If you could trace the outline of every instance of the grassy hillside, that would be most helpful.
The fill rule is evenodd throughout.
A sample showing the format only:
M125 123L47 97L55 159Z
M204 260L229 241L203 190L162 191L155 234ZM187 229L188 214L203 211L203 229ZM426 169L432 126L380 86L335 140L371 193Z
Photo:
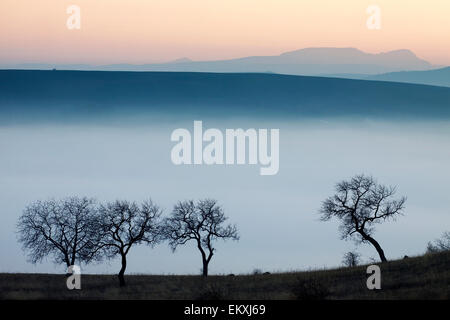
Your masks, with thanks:
M139 275L127 276L128 286L120 289L115 275L82 275L82 290L70 291L65 288L65 275L37 274L0 274L0 299L7 299L450 299L450 251L399 260L381 264L381 290L371 291L366 288L366 266L328 270L271 274L225 276L210 276L206 280L198 276L173 276Z
M160 72L122 72L64 71L0 70L0 123L12 123L32 121L54 121L59 123L70 121L104 121L113 118L123 120L129 117L141 117L147 115L166 115L172 119L185 116L192 118L247 116L253 118L275 118L288 119L310 117L346 117L350 116L386 118L417 119L431 118L450 119L450 88L400 83L316 77L293 76L273 74L244 73L240 74Z

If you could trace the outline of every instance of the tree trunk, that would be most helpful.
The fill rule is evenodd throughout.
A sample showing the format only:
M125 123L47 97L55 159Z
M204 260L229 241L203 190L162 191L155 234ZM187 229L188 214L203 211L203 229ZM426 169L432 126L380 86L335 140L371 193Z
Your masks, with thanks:
M384 252L379 243L373 238L366 234L362 232L359 233L363 236L363 238L369 242L374 246L378 253L382 262L387 262Z
M203 267L202 271L203 271L202 275L205 277L209 276L208 275L208 264L209 264L207 260L205 259L203 259Z
M73 274L74 273L70 273L69 270L70 265L68 261L66 261L66 272L65 274L66 278L67 278Z
M127 265L126 259L126 255L124 254L121 255L122 258L121 263L121 267L120 271L118 275L119 281L121 287L125 286L126 282L125 284L124 274L126 269L126 263Z
M203 277L207 277L208 275L208 265L209 261L206 256L206 254L201 245L200 239L197 239L197 246L201 254L202 258L202 264L203 266L202 271L202 275Z

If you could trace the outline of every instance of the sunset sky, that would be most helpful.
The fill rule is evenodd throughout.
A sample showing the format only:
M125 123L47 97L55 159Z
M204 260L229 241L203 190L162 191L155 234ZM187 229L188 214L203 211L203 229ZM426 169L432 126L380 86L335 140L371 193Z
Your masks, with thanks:
M450 65L450 0L376 0L370 1L358 0L204 0L59 0L1 0L0 5L0 63L85 63L92 64L133 63L137 64L168 61L187 56L194 60L208 60L225 59L253 55L274 55L306 47L355 47L367 52L375 53L399 49L410 49L419 57L438 65ZM366 25L367 16L366 10L369 5L378 5L381 9L381 30L369 30ZM74 4L81 8L81 30L70 30L65 26L69 16L66 12L67 7Z

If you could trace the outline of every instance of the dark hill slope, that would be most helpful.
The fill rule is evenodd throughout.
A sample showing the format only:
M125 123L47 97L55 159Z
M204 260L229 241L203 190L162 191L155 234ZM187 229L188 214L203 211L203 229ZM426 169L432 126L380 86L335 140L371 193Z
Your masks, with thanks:
M360 117L403 118L429 118L450 119L450 88L387 82L250 73L237 74L221 73L133 72L62 71L0 70L0 123L31 121L93 121L106 118L160 114L176 117L228 117L245 116L263 118L341 117L355 116Z
M229 276L221 275L209 275L206 283L201 276L185 275L126 275L127 287L119 289L117 277L112 275L82 275L82 290L67 291L65 274L0 274L0 299L178 299L324 299L450 299L450 251L387 262L380 265L381 273L381 290L368 290L366 286L367 274L367 266L326 270L315 270L300 272Z

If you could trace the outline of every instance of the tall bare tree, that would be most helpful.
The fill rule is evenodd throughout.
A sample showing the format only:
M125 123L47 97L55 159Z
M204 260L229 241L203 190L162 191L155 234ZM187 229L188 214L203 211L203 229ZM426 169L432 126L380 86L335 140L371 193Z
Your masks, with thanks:
M388 187L377 183L371 176L358 175L347 181L342 181L336 185L336 192L334 196L330 197L323 202L320 212L322 221L330 220L333 216L341 220L340 228L342 239L354 237L358 242L368 242L374 246L383 262L387 261L383 250L380 245L373 237L374 229L374 225L395 218L402 213L406 201L406 197L402 197L398 199L392 199L396 191L396 187Z
M98 222L96 212L95 203L94 199L72 197L60 200L37 201L27 206L19 220L17 225L19 236L19 241L28 253L29 260L33 263L41 262L46 256L53 256L54 262L58 264L64 263L68 267L77 263L88 263L93 260L101 258L98 249L100 238L98 231Z
M117 201L109 203L100 207L101 227L102 240L101 245L107 258L115 258L118 254L121 258L121 268L118 275L120 286L125 286L124 274L127 266L127 256L132 246L143 243L154 245L161 240L161 228L160 221L161 209L150 200L141 204L140 206L135 203L124 201Z
M164 228L165 234L173 251L179 246L184 244L191 240L195 241L202 258L202 272L203 276L207 277L209 263L214 255L215 249L213 246L213 242L218 239L225 239L239 240L237 229L235 225L223 225L227 219L224 214L223 209L218 205L216 200L208 199L197 201L197 204L192 201L179 202L174 208L170 217L165 219Z

